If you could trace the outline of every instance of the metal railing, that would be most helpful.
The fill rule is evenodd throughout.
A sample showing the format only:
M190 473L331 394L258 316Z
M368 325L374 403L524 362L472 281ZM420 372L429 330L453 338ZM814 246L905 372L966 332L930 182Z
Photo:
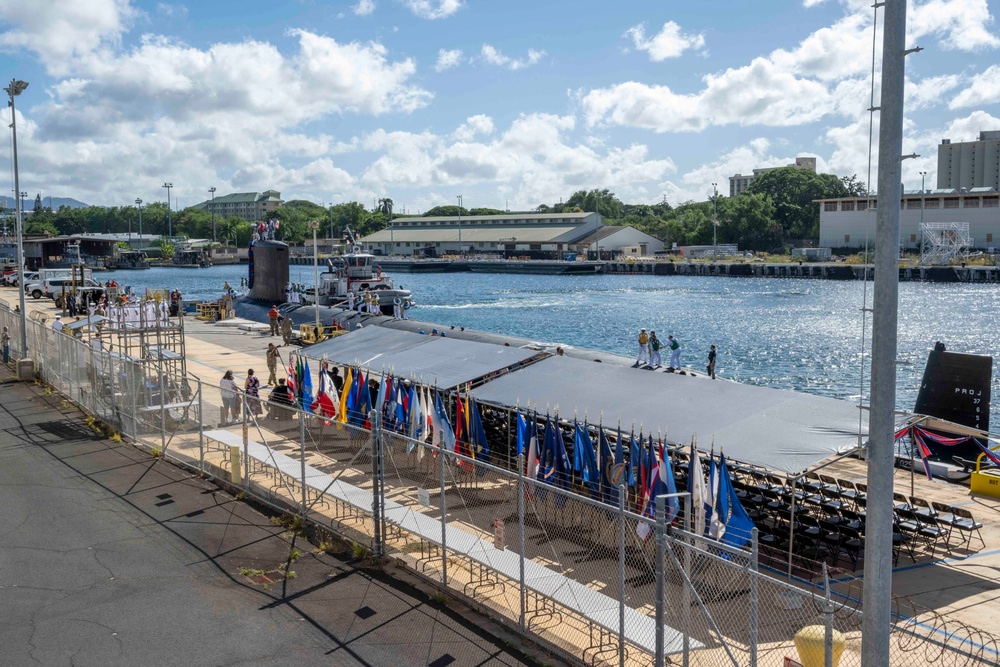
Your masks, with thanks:
M622 487L618 506L589 497L585 487L559 488L525 476L523 460L507 468L432 446L382 426L378 413L370 412L366 426L353 425L241 392L236 402L225 400L218 386L166 371L155 363L102 349L29 319L29 351L40 379L96 419L159 455L222 480L283 512L296 514L408 568L534 640L574 660L593 665L647 665L750 666L780 664L784 656L800 659L793 640L805 627L816 633L821 664L825 644L833 665L860 666L861 611L854 579L788 580L770 575L755 534L744 549L730 547L692 532L684 493L678 518L668 522L662 497L652 517L628 511ZM895 611L893 665L997 665L1000 647L993 636L898 599ZM10 328L12 360L25 356L18 348L20 318L0 303L0 322Z

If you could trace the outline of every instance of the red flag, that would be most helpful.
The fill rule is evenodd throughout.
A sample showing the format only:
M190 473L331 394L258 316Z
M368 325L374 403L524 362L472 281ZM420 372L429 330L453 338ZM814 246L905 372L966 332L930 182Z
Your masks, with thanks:
M287 372L287 379L286 383L289 388L289 394L294 400L297 395L297 378L295 360L294 355L289 355L289 362Z

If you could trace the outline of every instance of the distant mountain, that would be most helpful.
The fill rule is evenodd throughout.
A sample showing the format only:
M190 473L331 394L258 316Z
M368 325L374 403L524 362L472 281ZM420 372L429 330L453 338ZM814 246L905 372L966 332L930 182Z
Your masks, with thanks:
M67 206L72 209L88 207L89 204L70 198L43 196L42 201L43 206L47 207L51 206L52 210L57 210L62 206ZM0 207L13 210L16 206L16 202L12 197L6 196L0 196ZM33 196L24 199L24 206L26 211L32 211L34 207L35 197Z

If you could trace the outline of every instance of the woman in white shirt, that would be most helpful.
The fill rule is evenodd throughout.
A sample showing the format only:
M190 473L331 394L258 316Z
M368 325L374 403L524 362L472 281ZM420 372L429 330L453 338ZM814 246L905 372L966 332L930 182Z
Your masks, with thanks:
M220 411L221 426L227 425L230 411L234 422L238 420L240 412L239 408L238 387L234 379L232 371L226 371L219 385L222 404Z

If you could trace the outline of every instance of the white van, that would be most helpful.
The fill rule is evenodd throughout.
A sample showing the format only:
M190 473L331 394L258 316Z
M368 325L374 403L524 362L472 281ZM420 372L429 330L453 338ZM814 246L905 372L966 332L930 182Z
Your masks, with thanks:
M54 299L63 291L68 292L72 291L73 281L70 277L62 278L47 279L25 285L25 290L26 294L30 294L34 299L39 299L43 296L47 296ZM87 278L82 285L77 280L77 287L95 288L99 287L98 283L92 279Z

